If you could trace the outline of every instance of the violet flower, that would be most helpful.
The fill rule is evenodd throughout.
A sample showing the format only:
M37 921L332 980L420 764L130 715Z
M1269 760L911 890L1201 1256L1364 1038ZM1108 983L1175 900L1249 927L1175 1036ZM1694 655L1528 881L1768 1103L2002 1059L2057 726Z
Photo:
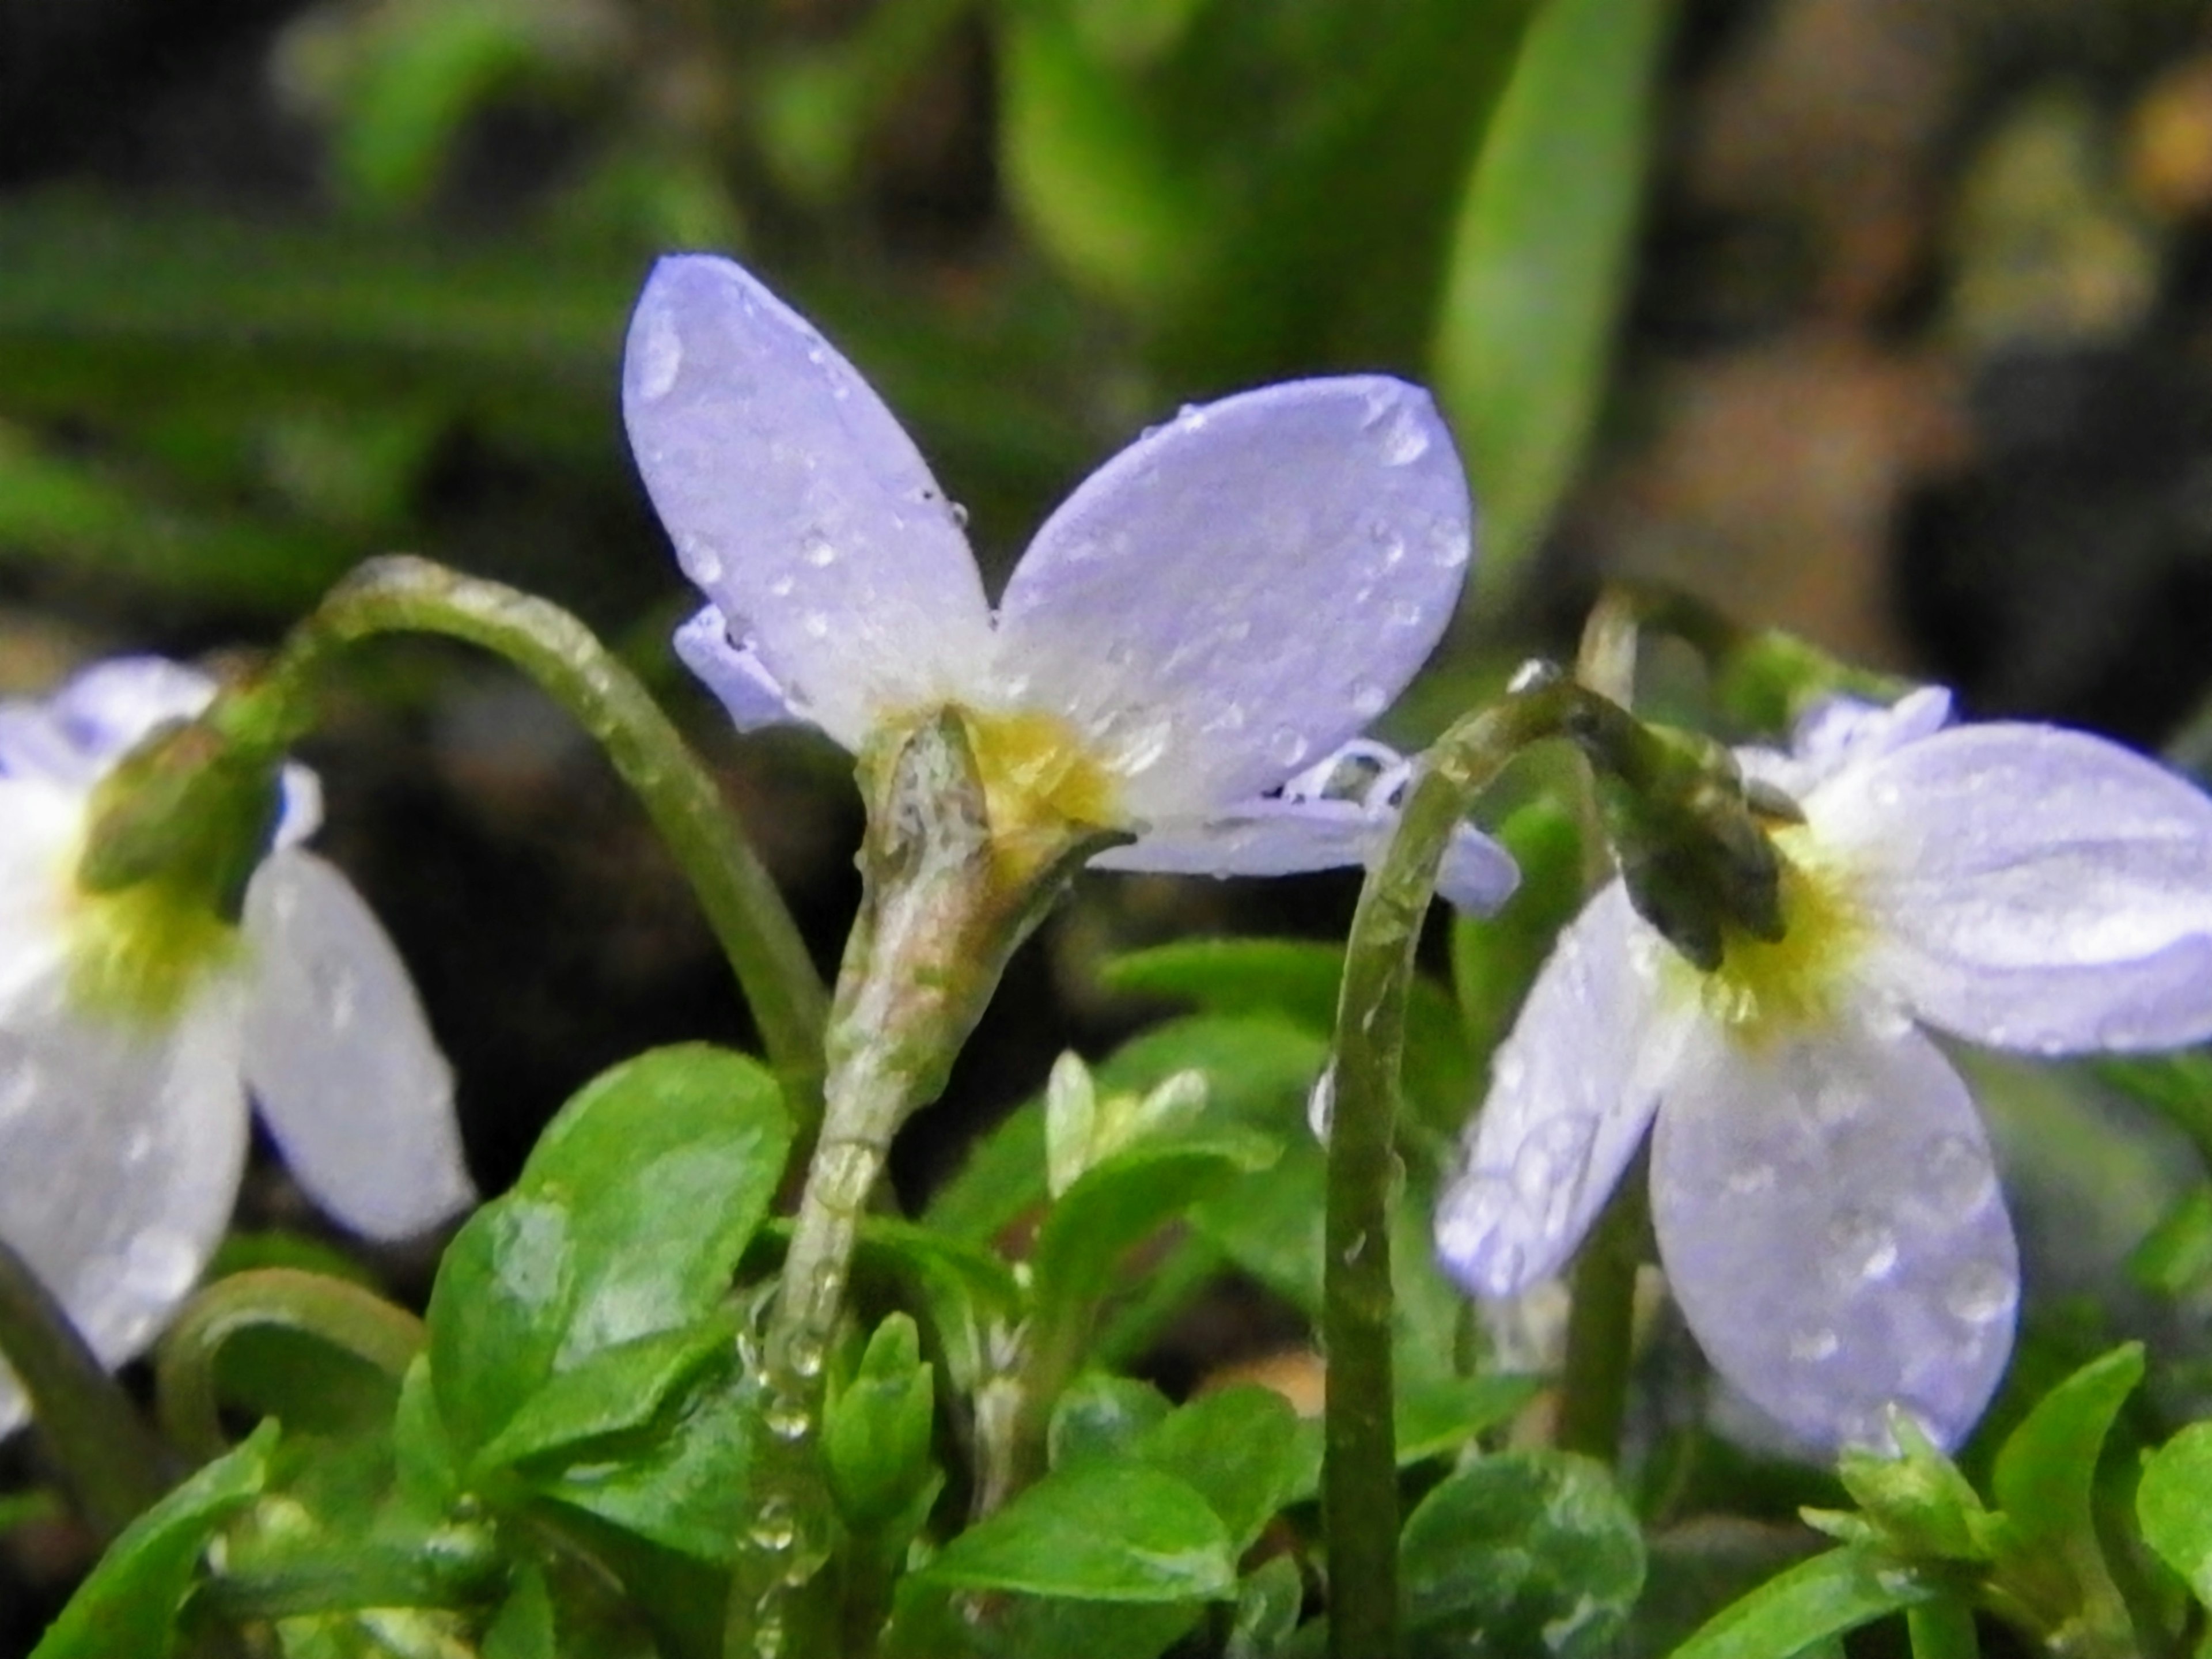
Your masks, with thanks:
M1468 488L1449 436L1425 393L1390 378L1364 376L1288 382L1190 409L1144 436L1085 482L1038 532L994 610L987 601L962 523L904 430L857 373L811 326L732 261L696 254L662 259L641 296L628 337L623 410L637 464L686 573L710 600L676 642L741 728L804 720L854 752L950 705L963 714L996 835L1049 819L1132 832L1093 861L1121 869L1265 876L1364 861L1387 838L1406 769L1378 744L1346 745L1392 702L1434 647L1454 610L1473 550ZM1489 908L1509 893L1516 874L1500 848L1470 830L1458 837L1442 886L1462 907Z
M1637 916L1615 881L1564 933L1494 1063L1490 1093L1436 1221L1442 1262L1473 1293L1510 1297L1562 1267L1651 1127L1650 1193L1662 1262L1686 1320L1723 1377L1810 1447L1887 1445L1887 1408L1909 1410L1940 1443L1960 1441L1983 1412L2008 1359L2019 1295L2018 1255L1986 1138L1964 1083L1923 1027L2001 1048L2050 1054L2171 1048L2212 1036L2212 801L2187 782L2119 746L2078 732L2016 723L1948 726L1948 694L1924 689L1888 709L1834 702L1800 726L1794 754L1741 750L1744 771L1793 795L1806 822L1777 829L1787 936L1777 944L1733 937L1720 971L1699 975Z

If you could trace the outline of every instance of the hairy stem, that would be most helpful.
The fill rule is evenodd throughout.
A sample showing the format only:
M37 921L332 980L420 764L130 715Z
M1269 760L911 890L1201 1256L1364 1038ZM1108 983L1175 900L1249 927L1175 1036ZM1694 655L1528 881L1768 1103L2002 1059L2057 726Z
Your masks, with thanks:
M748 1000L769 1060L784 1079L803 1133L811 1127L822 1076L821 1043L827 997L797 927L708 773L635 675L573 615L546 601L408 555L372 559L338 585L294 632L260 690L236 700L230 718L273 744L289 742L310 722L314 678L326 657L365 640L392 633L429 633L462 640L505 657L563 707L596 741L641 803L690 884Z

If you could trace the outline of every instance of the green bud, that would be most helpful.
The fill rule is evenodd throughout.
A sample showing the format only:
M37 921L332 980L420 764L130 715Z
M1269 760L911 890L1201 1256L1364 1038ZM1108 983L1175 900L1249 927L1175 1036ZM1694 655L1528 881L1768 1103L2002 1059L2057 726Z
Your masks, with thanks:
M1145 1095L1127 1091L1101 1097L1091 1073L1080 1057L1070 1052L1056 1060L1046 1090L1046 1138L1048 1191L1056 1200L1090 1170L1148 1134L1184 1125L1203 1109L1207 1092L1203 1073L1193 1070L1174 1073Z
M846 1522L858 1532L878 1528L896 1519L937 1480L933 1457L933 1370L921 1360L917 1328L909 1316L896 1312L886 1318L872 1336L854 1377L830 1405L825 1414L823 1447L831 1487Z
M1886 1550L1906 1562L1985 1562L1990 1559L1988 1514L1967 1480L1907 1413L1893 1411L1890 1423L1900 1452L1893 1458L1862 1451L1845 1451L1839 1462L1838 1475Z

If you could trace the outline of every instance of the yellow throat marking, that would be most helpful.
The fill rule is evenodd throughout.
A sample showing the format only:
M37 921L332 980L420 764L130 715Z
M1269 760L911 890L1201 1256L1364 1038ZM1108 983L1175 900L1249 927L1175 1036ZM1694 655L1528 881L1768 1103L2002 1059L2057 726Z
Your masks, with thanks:
M1042 711L988 712L963 707L960 710L983 790L987 811L1003 873L1014 879L1025 879L1065 842L1071 828L1108 828L1125 822L1115 778L1084 744L1066 720Z
M69 915L69 997L73 1006L109 1019L144 1026L160 1026L174 1020L210 971L237 960L244 950L239 930L212 914L202 896L184 892L158 881L147 881L114 893L78 895Z
M1864 938L1865 924L1852 901L1847 873L1820 856L1805 827L1792 825L1774 831L1771 838L1781 858L1781 903L1786 932L1779 941L1763 940L1731 927L1725 928L1723 964L1711 974L1701 974L1668 951L1667 975L1698 1000L1705 1014L1746 1047L1759 1048L1783 1035L1832 1021L1837 1011L1838 992Z

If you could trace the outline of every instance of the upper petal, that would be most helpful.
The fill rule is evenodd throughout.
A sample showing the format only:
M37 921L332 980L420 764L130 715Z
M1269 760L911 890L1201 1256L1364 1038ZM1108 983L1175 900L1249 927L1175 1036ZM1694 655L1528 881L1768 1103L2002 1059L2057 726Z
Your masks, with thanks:
M1331 799L1297 800L1263 798L1202 818L1176 818L1154 823L1134 842L1109 848L1091 860L1098 867L1168 873L1267 877L1365 864L1389 842L1395 815L1379 815L1358 802ZM1462 826L1455 835L1439 873L1438 892L1455 907L1473 914L1488 914L1508 898L1518 879L1517 869L1499 844L1471 826Z
M1655 952L1664 948L1632 910L1620 882L1606 887L1563 932L1493 1062L1490 1091L1471 1130L1465 1165L1443 1194L1436 1223L1439 1261L1451 1277L1476 1295L1507 1297L1556 1272L1574 1252L1633 1155L1667 1087L1692 1020L1691 1004L1671 1005L1660 993Z
M1264 793L1366 725L1394 699L1433 647L1456 602L1473 547L1467 482L1449 435L1425 393L1389 378L1349 377L1279 384L1191 410L1142 438L1091 476L1044 525L1011 579L1000 611L1004 672L1024 702L1061 714L1105 753L1137 817L1199 813Z
M2169 1047L2212 1036L2212 801L2185 781L2120 746L2077 732L2000 723L1946 730L1843 771L1805 802L1817 839L1848 873L1869 924L1866 975L1938 1026L1992 1045L2054 1051Z
M1940 1443L1956 1444L1980 1416L2008 1359L2019 1291L2016 1249L1979 1119L1960 1078L1925 1036L1903 1024L1881 1028L1853 1013L1823 1032L1752 1049L1706 1026L1688 1048L1655 1129L1650 1190L1662 1261L1687 1322L1721 1376L1809 1447L1887 1446L1887 1407L1910 1409Z
M733 262L690 254L660 260L647 283L629 331L623 378L623 413L637 465L686 572L757 649L767 670L806 715L848 747L858 746L881 713L943 702L974 682L991 648L988 611L963 533L911 439L855 370L810 325Z
M678 658L709 688L739 732L803 720L752 647L733 642L727 622L719 608L709 604L677 630L672 641Z
M247 1121L239 1072L240 986L227 975L210 982L183 1018L160 1031L122 1030L70 1014L53 980L35 1012L21 1006L0 1036L0 1234L26 1258L105 1364L118 1364L144 1349L191 1288L228 1224L244 1162ZM24 1402L0 1366L0 1429L21 1420Z
M376 1239L408 1237L450 1218L477 1195L462 1158L453 1103L453 1075L433 1039L408 975L380 925L344 877L313 854L288 850L265 860L249 884L242 927L253 958L243 1057L246 1076L290 1169L317 1202L343 1223Z

